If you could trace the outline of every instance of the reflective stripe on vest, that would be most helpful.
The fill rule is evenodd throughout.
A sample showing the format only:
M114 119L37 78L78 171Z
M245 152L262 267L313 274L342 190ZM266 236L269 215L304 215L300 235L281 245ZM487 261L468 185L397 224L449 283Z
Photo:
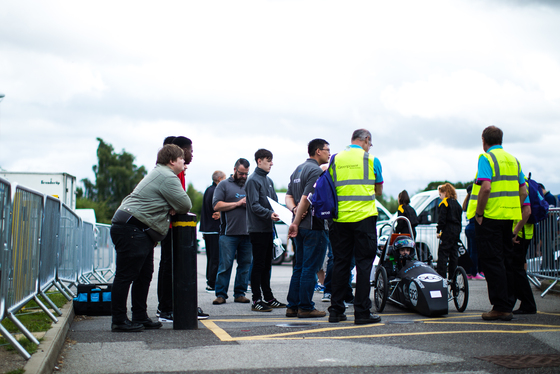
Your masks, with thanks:
M494 219L509 220L521 219L521 207L519 197L519 185L518 181L521 170L518 160L500 148L498 148L479 156L488 158L492 171L491 190L484 212L485 217ZM480 185L474 184L467 211L467 218L471 218L475 216L478 198L478 194L480 190ZM499 161L502 161L502 166L506 166L504 170ZM515 166L511 166L515 160Z
M361 149L354 148L350 148L335 156L330 168L337 194L339 204L338 209L338 218L334 220L337 222L357 222L371 216L378 215L375 203L375 173L370 177L370 160L373 161L369 154ZM353 166L353 168L344 171L343 176L337 170L337 164L340 169ZM352 163L361 151L364 155L360 155L362 162Z

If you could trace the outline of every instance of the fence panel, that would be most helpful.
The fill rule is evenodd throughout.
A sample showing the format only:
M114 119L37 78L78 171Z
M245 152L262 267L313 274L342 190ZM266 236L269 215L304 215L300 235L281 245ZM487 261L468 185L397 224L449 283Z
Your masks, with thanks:
M67 206L64 203L62 206L60 224L60 251L57 269L57 279L72 284L77 284L80 256L79 258L81 244L80 217Z
M46 291L52 284L55 281L58 257L60 247L59 240L61 208L61 201L51 196L46 196L45 203L45 207L43 225L41 239L41 250L39 278L39 291Z
M11 187L10 182L0 177L0 321L4 320L4 316L6 305L6 300L8 281L8 277L11 276L9 271L11 260L11 223L12 219L11 206Z
M535 225L534 235L529 247L527 258L527 272L530 276L535 277L553 280L556 284L560 279L560 259L560 208L553 208L549 210L548 217ZM542 295L546 294L547 290Z
M80 277L84 277L86 281L92 273L94 269L94 248L95 244L94 231L94 224L87 222L82 222L82 247L81 251L80 272Z
M12 240L12 276L8 281L8 293L6 298L7 306L7 311L11 313L18 310L30 300L34 297L37 291L37 284L39 272L40 246L40 239L43 211L43 195L25 187L17 186L13 201Z
M105 272L113 272L114 268L114 246L110 236L110 225L104 224L96 224L96 245L95 266L95 270L102 273Z

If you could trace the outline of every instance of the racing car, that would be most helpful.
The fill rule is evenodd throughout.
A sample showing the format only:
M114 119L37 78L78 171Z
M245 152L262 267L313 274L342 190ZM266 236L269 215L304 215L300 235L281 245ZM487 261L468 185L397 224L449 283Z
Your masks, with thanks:
M392 223L390 233L385 240L380 237L381 249L379 255L379 259L374 278L374 303L377 311L381 313L384 309L387 301L429 317L448 314L448 304L452 299L458 312L462 312L467 308L469 293L467 275L464 269L458 266L450 283L443 278L429 265L416 259L419 254L413 239L409 234L402 234L394 233L394 229L398 220L406 220L412 233L410 223L406 217L399 217Z

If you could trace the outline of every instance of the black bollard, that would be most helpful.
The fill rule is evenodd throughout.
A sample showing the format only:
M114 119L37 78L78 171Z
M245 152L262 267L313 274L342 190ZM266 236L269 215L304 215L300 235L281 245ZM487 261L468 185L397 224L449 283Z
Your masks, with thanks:
M173 330L191 330L198 329L197 274L196 226L196 214L188 213L190 214L178 214L172 217L172 258L173 280Z

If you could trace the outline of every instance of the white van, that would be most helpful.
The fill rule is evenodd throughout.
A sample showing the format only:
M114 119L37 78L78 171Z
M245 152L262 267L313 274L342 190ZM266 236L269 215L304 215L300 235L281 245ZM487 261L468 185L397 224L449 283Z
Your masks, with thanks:
M437 235L438 207L441 201L437 190L432 190L419 193L411 197L410 205L414 208L418 216L419 224L416 228L417 233L416 240L416 246L420 249L423 256L422 260L427 260L427 253L431 254L435 262L437 260L439 241ZM466 189L457 189L457 201L461 206L467 194ZM464 245L467 244L464 230L468 222L466 218L466 214L463 214L463 229L460 238ZM388 227L383 228L383 234L388 234ZM397 215L396 212L391 221L392 223Z

